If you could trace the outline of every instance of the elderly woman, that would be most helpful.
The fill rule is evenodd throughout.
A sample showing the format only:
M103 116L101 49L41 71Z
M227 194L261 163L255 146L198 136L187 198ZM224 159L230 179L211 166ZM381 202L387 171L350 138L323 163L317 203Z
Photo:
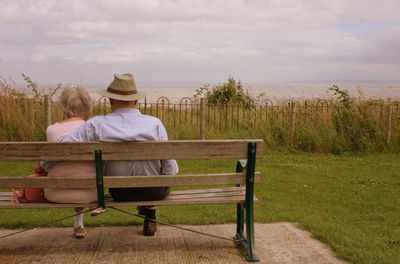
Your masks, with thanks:
M59 103L64 113L65 119L48 127L46 131L47 141L52 142L56 142L58 138L63 136L82 125L88 118L92 108L92 101L87 91L81 87L77 86L72 86L64 89L59 99ZM97 201L97 194L96 189L54 189L44 188L45 197L48 201L56 203L87 203ZM86 161L80 162L58 162L48 170L48 177L95 177L95 167L94 162ZM86 232L83 223L83 214L80 214L75 217L74 226L74 234L75 238L85 238ZM82 213L84 208L78 207L74 209L78 213ZM96 215L99 211L92 211L92 215Z

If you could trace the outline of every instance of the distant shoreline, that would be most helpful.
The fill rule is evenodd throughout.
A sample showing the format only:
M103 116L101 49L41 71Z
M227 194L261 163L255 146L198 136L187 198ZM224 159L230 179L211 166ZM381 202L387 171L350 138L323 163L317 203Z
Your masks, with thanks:
M287 99L313 99L317 98L324 99L333 98L333 93L327 93L328 88L333 86L332 84L322 83L286 83L282 84L271 84L249 85L244 85L245 88L249 90L252 95L256 96L261 93L264 93L264 97L275 101L279 101ZM374 83L362 84L344 84L337 84L342 90L348 90L351 96L363 99L386 99L390 98L395 100L400 98L400 84L378 84ZM148 102L156 102L159 97L167 97L170 101L170 103L177 103L184 97L188 97L192 98L195 93L195 90L201 86L170 86L172 85L164 86L159 85L155 86L138 86L138 89L146 93ZM96 92L99 88L86 87L92 96L94 100L98 100L100 97Z

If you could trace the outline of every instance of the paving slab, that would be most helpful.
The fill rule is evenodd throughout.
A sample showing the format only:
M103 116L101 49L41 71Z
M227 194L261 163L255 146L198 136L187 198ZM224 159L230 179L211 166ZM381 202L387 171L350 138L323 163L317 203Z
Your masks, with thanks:
M58 264L71 263L76 264L129 263L246 263L243 250L237 248L235 244L230 241L217 239L177 229L167 226L159 226L159 230L154 237L145 237L141 235L141 226L87 227L88 234L85 239L79 240L72 237L72 228L43 228L0 239L0 264L29 263L45 263ZM280 222L282 223L256 223L256 251L261 263L282 264L343 264L348 263L336 257L333 251L325 244L313 238L309 232L299 229L295 223ZM181 226L184 227L225 237L232 237L236 229L236 224L222 224L224 225ZM15 230L0 229L0 236L15 232Z

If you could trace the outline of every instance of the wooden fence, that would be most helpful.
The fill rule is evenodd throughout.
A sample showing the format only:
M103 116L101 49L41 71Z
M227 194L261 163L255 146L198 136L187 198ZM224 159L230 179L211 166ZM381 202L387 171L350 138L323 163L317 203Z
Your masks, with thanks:
M203 99L196 101L188 97L184 97L177 103L171 103L167 97L160 97L154 102L139 102L138 107L142 113L158 117L169 130L179 127L194 128L198 138L206 139L211 130L228 131L253 131L260 129L268 132L279 127L285 134L288 145L294 145L299 127L318 127L332 125L334 116L342 106L332 100L287 100L277 103L267 99L263 100L260 104L253 108L246 108L242 106L233 104L217 105L207 104ZM27 100L19 101L4 97L0 97L0 103L4 109L0 112L1 132L12 126L14 130L23 129L27 131L25 136L15 137L21 140L35 140L35 130L45 131L46 125L63 120L63 114L57 102L53 102L46 96L43 101ZM368 118L373 118L378 123L381 133L385 135L385 141L389 146L394 139L400 137L400 104L396 101L369 101L359 101L358 104L366 108L369 114ZM110 109L107 98L102 98L93 104L93 115L101 115L109 113ZM8 135L6 138L14 139L12 135ZM38 140L42 140L44 136L40 136Z
M174 128L181 125L190 126L194 126L199 128L199 138L205 139L209 128L224 130L231 129L253 129L262 128L267 130L277 126L286 127L289 135L289 145L293 145L295 140L296 126L313 126L326 122L332 122L333 115L343 106L339 103L322 99L306 100L302 101L296 100L287 100L276 103L268 99L263 100L260 104L253 108L246 108L240 105L234 104L230 104L218 105L208 104L202 99L196 102L192 98L186 97L182 98L178 103L171 103L167 97L160 97L154 102L142 102L138 104L138 108L142 113L158 117L167 127ZM366 108L369 116L374 118L386 135L386 143L390 144L393 134L400 135L400 103L396 102L380 100L361 101L357 103ZM98 114L105 114L110 112L107 99L103 98L98 101L98 107L103 111Z

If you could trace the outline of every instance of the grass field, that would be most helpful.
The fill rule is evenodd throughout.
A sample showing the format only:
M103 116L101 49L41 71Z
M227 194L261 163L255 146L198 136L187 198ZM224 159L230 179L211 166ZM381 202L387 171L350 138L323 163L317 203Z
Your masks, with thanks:
M399 155L386 154L362 156L354 155L329 155L298 153L267 153L257 164L257 170L262 172L262 182L256 186L256 195L262 200L256 207L256 222L292 221L300 223L302 227L312 232L315 237L329 244L337 254L353 263L400 263L400 170ZM159 207L158 218L163 221L175 223L206 224L235 222L235 206L223 205L211 206L183 206ZM0 226L6 228L29 227L69 215L73 210L53 209L49 210L1 210ZM179 161L181 173L220 172L229 172L234 170L236 161L230 160L197 161ZM109 210L105 213L95 218L87 216L85 220L86 225L122 225L139 224L141 220ZM19 175L30 174L34 163L0 163L0 175ZM66 220L58 225L71 226L73 220Z

